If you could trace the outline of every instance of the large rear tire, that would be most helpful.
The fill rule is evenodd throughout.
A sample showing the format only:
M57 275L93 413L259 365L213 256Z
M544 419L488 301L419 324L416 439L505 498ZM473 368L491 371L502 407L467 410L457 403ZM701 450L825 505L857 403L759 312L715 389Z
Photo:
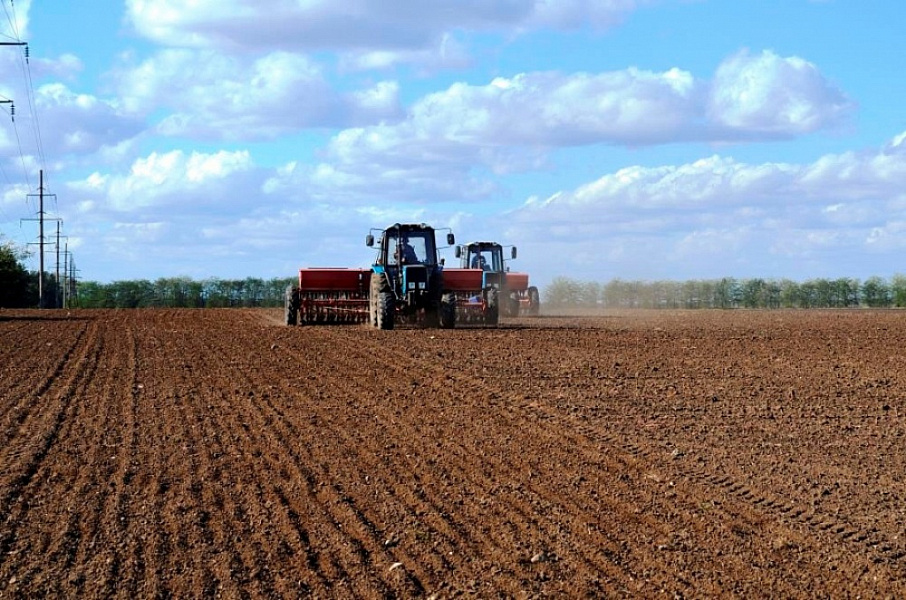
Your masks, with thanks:
M372 275L369 301L369 319L372 326L379 329L388 330L393 329L394 325L395 306L394 297L392 293L385 284L384 277L375 273Z
M537 316L540 312L540 296L537 287L532 286L528 288L528 296L529 300L528 313L531 316Z
M298 289L292 286L288 286L285 291L285 324L288 326L293 326L297 325L298 319L298 312L299 308L298 303Z
M377 299L376 328L384 330L392 330L394 326L395 306L394 295L390 292L380 292Z

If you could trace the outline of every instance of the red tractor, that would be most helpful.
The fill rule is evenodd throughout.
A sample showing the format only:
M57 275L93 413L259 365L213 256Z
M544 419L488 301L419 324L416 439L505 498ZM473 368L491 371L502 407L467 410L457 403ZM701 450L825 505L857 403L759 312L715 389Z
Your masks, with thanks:
M460 269L445 269L445 277L462 283L455 286L457 317L458 321L497 324L499 316L513 317L521 315L536 316L540 310L540 298L537 288L529 285L528 273L511 272L506 262L517 257L517 250L515 246L510 247L509 260L504 257L504 246L495 242L472 242L456 247L456 257L460 259Z

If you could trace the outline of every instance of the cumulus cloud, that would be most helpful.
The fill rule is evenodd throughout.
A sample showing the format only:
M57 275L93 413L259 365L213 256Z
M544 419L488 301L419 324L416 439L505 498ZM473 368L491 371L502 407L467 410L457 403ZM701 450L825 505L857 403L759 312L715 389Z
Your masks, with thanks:
M648 2L636 0L535 0L532 13L528 20L530 24L542 27L553 27L563 29L569 29L582 27L590 25L600 29L610 28L623 22L630 13Z
M154 214L157 221L165 221L169 210L179 205L180 213L194 215L200 210L214 209L222 213L232 213L236 207L255 202L254 165L248 151L205 153L174 150L161 153L155 152L135 160L127 174L106 174L95 172L80 181L69 182L68 189L77 200L90 201L86 208L129 213Z
M349 54L347 64L385 66L398 62L457 64L462 58L460 51L450 52L451 34L457 31L519 31L537 28L573 29L590 26L603 29L621 22L646 0L466 0L455 2L444 0L424 0L417 2L398 0L356 0L352 2L270 0L253 2L246 0L200 0L193 2L174 0L126 0L127 19L140 34L158 43L174 47L214 48L230 51L245 49L283 49L308 52L326 50Z
M732 56L719 70L713 82L696 79L691 73L675 68L657 73L634 68L597 74L545 72L525 73L509 78L499 77L484 85L457 83L415 101L404 120L342 130L329 141L321 164L293 173L292 184L340 190L340 194L372 193L375 188L409 197L414 190L433 198L479 199L498 192L492 175L544 169L549 155L554 149L594 144L622 145L632 147L690 141L717 143L796 136L838 122L850 107L841 94L821 78L817 71L799 58L782 59L767 52L751 61ZM768 90L756 98L741 92L730 98L733 82L757 77L761 79L751 89ZM773 173L749 171L736 175L763 183ZM689 185L687 197L699 196L706 188ZM751 74L753 65L770 65ZM777 91L789 85L788 94Z
M89 94L77 93L60 83L41 85L35 92L36 104L41 122L41 138L44 151L54 155L81 154L92 153L109 144L115 144L144 130L144 122L121 111L114 101L102 99ZM25 124L32 115L25 115L21 120Z
M823 76L815 65L799 57L780 57L768 50L754 56L749 51L742 51L722 62L711 85L708 112L711 119L729 130L751 135L765 134L786 137L811 132L836 124L853 109L853 103L837 88Z
M326 80L319 66L302 55L277 51L254 60L225 56L212 51L164 50L136 65L121 67L118 72L118 96L125 107L136 113L149 114L165 107L170 111L157 126L158 132L170 136L182 135L202 139L249 140L270 139L305 128L348 126L391 118L400 114L398 85L391 81L377 82L368 87L344 93L336 91Z
M906 239L900 234L906 222L906 155L886 151L903 137L899 136L879 150L826 155L806 164L776 163L750 164L717 155L677 166L623 168L572 190L558 192L545 199L531 198L507 216L508 237L515 239L549 240L553 244L579 248L598 246L603 267L623 277L689 277L735 275L756 255L759 271L747 275L772 276L762 270L772 263L781 275L795 276L794 271L807 261L823 259L822 269L852 266L850 256L906 248ZM559 272L570 272L571 257L567 254ZM533 258L544 263L545 255Z

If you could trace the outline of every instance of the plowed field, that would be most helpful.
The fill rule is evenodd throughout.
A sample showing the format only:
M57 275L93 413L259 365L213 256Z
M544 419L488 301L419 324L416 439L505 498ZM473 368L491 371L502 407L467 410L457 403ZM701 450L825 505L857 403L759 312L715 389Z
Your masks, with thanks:
M594 317L507 320L497 329L378 331L365 326L288 328L266 310L138 310L134 311L0 311L0 597L178 598L595 597L905 597L906 577L906 312L637 312Z

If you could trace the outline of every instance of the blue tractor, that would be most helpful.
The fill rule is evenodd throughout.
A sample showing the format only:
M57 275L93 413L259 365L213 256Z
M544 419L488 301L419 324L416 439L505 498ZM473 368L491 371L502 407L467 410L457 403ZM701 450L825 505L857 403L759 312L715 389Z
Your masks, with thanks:
M443 278L443 261L438 259L435 229L425 224L403 224L397 223L381 231L377 243L378 254L371 268L369 299L369 321L372 326L381 329L393 329L397 320L405 320L428 327L454 328L456 316L456 297L450 292L445 293ZM366 245L373 247L376 242L374 232L366 235ZM447 245L451 246L456 242L453 233L448 231L446 238Z

